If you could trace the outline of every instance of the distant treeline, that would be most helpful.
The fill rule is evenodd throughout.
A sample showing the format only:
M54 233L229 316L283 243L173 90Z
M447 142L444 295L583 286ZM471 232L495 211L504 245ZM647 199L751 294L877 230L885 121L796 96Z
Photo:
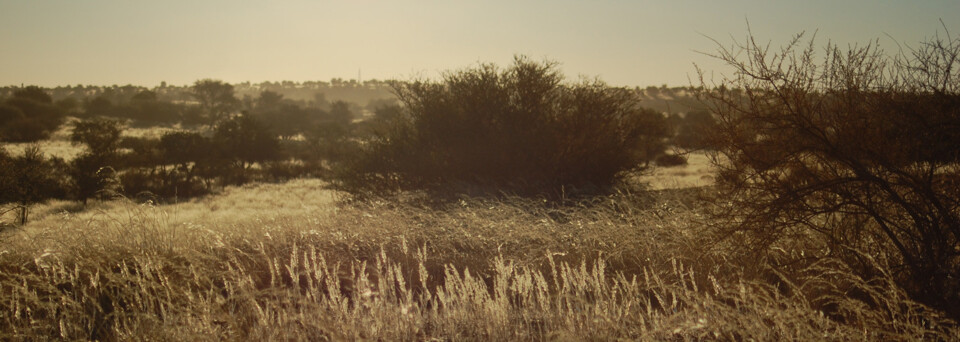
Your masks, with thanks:
M354 79L346 80L335 78L328 81L317 81L297 82L289 81L252 83L246 82L233 84L236 96L244 103L249 103L257 98L262 91L269 91L282 95L285 99L306 106L312 105L321 107L326 103L341 101L357 104L369 110L370 103L394 98L391 84L395 81L366 80L361 83ZM192 85L172 85L162 82L160 86L151 87L128 85L101 86L97 85L71 85L43 88L53 101L57 102L68 108L74 108L99 97L116 104L131 102L137 94L146 91L151 91L159 101L174 102L191 102L196 100L191 94ZM702 103L694 97L694 87L670 87L663 85L657 86L638 87L634 89L640 97L643 107L666 113L683 113L705 109ZM10 98L15 93L26 87L20 86L2 86L0 90L0 99Z
M283 95L286 99L301 102L306 104L316 100L318 96L327 101L339 100L361 104L377 99L393 97L389 81L367 80L361 83L354 80L344 80L335 78L328 81L318 81L296 82L289 81L252 83L248 82L232 84L239 99L255 98L263 91L272 91ZM154 92L160 101L193 101L191 94L192 85L172 85L162 82L159 86L151 87L132 85L113 85L109 86L93 85L67 85L43 89L55 101L71 98L80 102L98 97L102 97L115 103L122 103L131 100L136 94L148 90ZM26 87L20 86L0 86L0 98L12 97L14 93Z
M198 80L191 87L102 87L82 86L45 89L34 86L0 89L0 142L37 142L48 138L66 122L71 122L70 142L85 149L73 161L46 157L38 146L27 148L22 155L12 155L0 147L0 203L13 203L22 208L20 221L25 222L29 204L53 198L83 201L121 195L142 200L167 201L204 195L220 187L255 181L278 181L295 177L332 177L338 168L348 170L338 175L352 175L358 159L371 144L393 139L399 120L419 115L391 91L411 88L404 83L366 82L362 85L352 81L294 83L290 82L232 85L218 80ZM713 117L702 109L680 114L644 109L658 117L658 139L630 149L656 147L641 158L661 165L683 163L683 159L664 152L663 146L674 145L689 148L703 148L702 133L714 124ZM692 89L652 87L619 90L642 105L663 103L677 109L681 100L693 103ZM123 137L125 127L154 127L180 127L157 138ZM369 99L362 105L341 100L328 101L321 89L356 93L353 97ZM523 135L553 119L541 123L531 122ZM480 126L471 123L463 128L479 132ZM300 100L290 99L284 94L295 94ZM311 100L301 99L308 93L313 93ZM479 140L470 144L490 145ZM258 91L255 96L240 93ZM560 150L568 147L549 146ZM566 140L562 135L557 142Z

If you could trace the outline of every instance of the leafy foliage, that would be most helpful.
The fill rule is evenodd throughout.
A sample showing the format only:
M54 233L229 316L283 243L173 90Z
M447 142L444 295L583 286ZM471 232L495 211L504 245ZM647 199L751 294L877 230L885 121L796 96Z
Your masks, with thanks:
M75 144L83 144L88 148L90 153L102 155L116 154L119 146L122 129L120 121L105 119L91 119L77 122L75 125L71 135L71 141Z
M612 88L599 81L585 81L575 84L565 84L554 63L534 63L525 58L517 58L513 66L505 70L489 65L448 73L440 83L421 81L395 84L395 90L403 106L403 116L388 115L391 120L367 146L367 154L348 167L341 179L346 188L363 191L403 188L432 189L448 188L453 185L464 185L490 193L502 191L524 194L558 194L564 189L596 190L613 184L624 172L635 170L661 152L666 131L663 116L640 108L635 93L626 89Z
M711 149L709 137L714 129L716 129L716 119L708 112L704 110L702 111L692 111L687 113L677 128L677 132L673 142L678 146L690 150L694 150Z
M45 91L41 88L37 86L28 86L24 88L16 91L13 93L14 98L26 99L34 101L40 103L49 104L53 103L52 97Z
M28 219L28 207L33 204L49 198L63 198L66 187L64 183L64 175L65 165L62 160L45 158L37 146L31 146L26 149L22 155L15 157L8 156L5 150L0 149L0 204L14 203L20 206L19 224L25 224Z
M214 134L213 141L221 150L222 156L238 167L237 182L244 182L246 178L245 170L253 164L280 159L281 155L280 145L276 136L271 133L267 127L248 115L241 115L222 122L217 126Z
M82 144L87 147L87 151L72 161L72 174L75 184L76 195L78 199L86 203L88 199L104 191L114 193L119 192L118 182L115 167L119 167L119 158L118 153L122 128L119 121L99 118L80 121L76 123L70 139L75 144Z
M0 105L0 140L14 142L32 142L45 139L62 124L64 110L53 104L50 96L40 88L35 86L30 86L14 92L13 97L5 101L4 105Z
M240 102L234 95L234 90L232 85L218 80L205 79L196 81L192 89L191 95L200 103L200 107L206 118L208 124L213 125L227 118L234 110L238 108Z

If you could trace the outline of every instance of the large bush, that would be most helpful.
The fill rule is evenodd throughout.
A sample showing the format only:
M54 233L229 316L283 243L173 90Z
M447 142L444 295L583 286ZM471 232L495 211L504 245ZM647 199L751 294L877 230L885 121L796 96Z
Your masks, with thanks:
M418 81L395 84L395 91L402 105L402 113L389 117L390 122L379 126L377 136L366 144L366 153L346 170L340 180L348 189L361 190L409 189L462 190L547 195L576 190L597 190L611 185L625 172L638 169L662 150L666 128L663 115L640 108L635 93L625 89L611 87L599 81L566 83L554 63L537 63L518 57L510 68L504 69L489 64L445 74L441 82Z
M15 92L13 97L0 104L0 141L15 142L32 142L45 139L62 124L64 111L63 109L53 104L50 96L42 89L36 86L29 86Z
M868 279L888 268L914 298L949 312L954 318L960 318L960 134L960 39L950 41L936 40L924 43L907 55L890 58L873 44L844 50L831 45L820 59L812 41L804 48L799 38L776 54L751 39L732 49L721 49L718 56L736 70L732 77L706 93L718 118L719 174L718 181L726 210L721 217L747 249L762 250L784 238L821 236L823 255L841 257Z
M224 175L228 183L241 184L249 180L248 169L256 164L282 159L282 150L277 136L272 133L268 127L250 116L245 114L221 121L216 127L212 141L219 150L220 156L234 166L234 172Z

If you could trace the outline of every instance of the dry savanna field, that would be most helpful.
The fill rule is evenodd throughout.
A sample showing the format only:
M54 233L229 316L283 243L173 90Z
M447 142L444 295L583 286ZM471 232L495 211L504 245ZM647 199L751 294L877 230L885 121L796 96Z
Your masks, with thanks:
M946 33L887 54L876 45L822 46L800 33L776 50L753 38L748 25L748 39L719 45L712 55L730 70L715 80L698 66L699 87L615 87L598 78L569 80L556 62L516 55L509 67L488 63L442 73L439 79L302 82L233 83L202 78L190 86L0 86L0 307L0 340L204 341L960 341L960 39Z
M563 205L521 198L486 199L465 198L442 209L427 207L414 200L353 202L318 179L229 187L219 194L169 205L138 204L128 200L94 202L84 209L74 202L55 201L36 206L31 224L2 232L0 271L2 337L6 340L63 339L126 340L632 340L953 340L960 332L954 323L908 298L889 278L861 279L836 260L817 257L826 253L808 239L786 240L761 253L762 259L737 254L736 240L715 240L706 213L710 188L673 180L675 176L694 183L710 179L706 157L693 155L689 166L657 169L649 178L655 191L617 194ZM791 268L771 268L781 260L812 260Z

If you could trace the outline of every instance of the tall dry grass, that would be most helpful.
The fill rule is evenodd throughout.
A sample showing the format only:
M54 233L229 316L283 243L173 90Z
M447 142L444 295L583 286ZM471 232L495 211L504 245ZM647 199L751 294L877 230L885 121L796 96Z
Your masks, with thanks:
M497 200L466 199L445 209L385 201L337 205L320 204L334 196L317 189L317 181L300 181L285 185L264 185L235 188L220 197L161 207L115 202L87 212L51 214L27 226L0 234L0 338L8 340L81 339L119 340L783 340L956 340L960 333L955 324L907 298L886 276L863 280L829 258L805 258L819 253L814 246L782 244L754 261L729 255L731 241L715 242L700 210L685 205L696 201L666 191L656 196L621 194L563 207L530 200L511 199ZM787 261L808 260L790 268L772 266Z

